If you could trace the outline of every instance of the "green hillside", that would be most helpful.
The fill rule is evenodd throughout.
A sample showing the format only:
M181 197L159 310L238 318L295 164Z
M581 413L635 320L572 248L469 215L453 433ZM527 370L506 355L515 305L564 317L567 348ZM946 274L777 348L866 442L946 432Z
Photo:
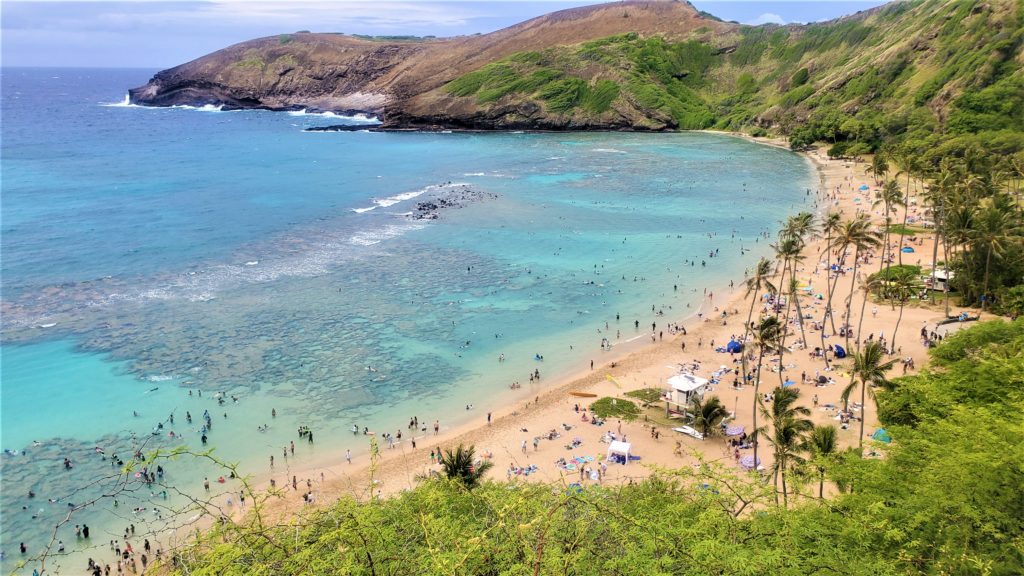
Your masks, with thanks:
M1003 151L1024 149L1024 74L1021 70L1024 35L1024 1L1008 0L985 3L969 0L920 0L892 3L870 12L810 26L778 26L740 27L735 34L713 37L712 43L699 40L677 42L630 33L575 45L515 54L457 78L440 89L451 96L470 99L483 110L516 101L535 102L551 114L568 116L578 125L596 125L628 109L647 119L636 127L694 129L709 128L756 131L768 129L789 135L795 147L819 140L836 144L834 153L868 153L893 140L929 141L921 150L934 149L934 134L941 134L950 147L961 149L973 141Z

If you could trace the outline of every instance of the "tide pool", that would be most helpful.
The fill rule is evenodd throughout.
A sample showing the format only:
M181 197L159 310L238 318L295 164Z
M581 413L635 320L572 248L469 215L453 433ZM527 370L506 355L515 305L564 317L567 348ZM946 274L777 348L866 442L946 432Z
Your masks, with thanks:
M4 70L2 323L0 361L3 448L18 452L0 459L0 523L7 571L14 556L6 543L24 541L37 551L71 501L86 496L81 487L115 469L104 456L160 447L200 450L206 411L210 414L207 447L255 477L288 481L291 466L341 460L347 448L361 457L368 443L349 431L355 425L379 432L403 430L411 416L450 428L537 392L543 384L602 360L601 339L618 346L713 306L703 298L705 288L723 297L770 248L762 236L788 214L805 208L815 177L803 159L789 152L719 135L587 133L541 134L307 133L302 128L347 120L322 116L120 106L125 87L144 83L149 71ZM116 536L129 518L140 529L165 534L171 522L156 509L194 512L182 496L141 489L117 505L105 499L84 515L98 533ZM221 474L213 464L182 460L167 465L166 482L191 494L201 490L203 477ZM467 189L480 198L440 210L438 220L410 220L419 203ZM81 552L102 554L63 528L59 532ZM316 443L299 442L298 426L314 429ZM300 444L286 464L281 450L294 441ZM543 374L540 384L528 380L535 369ZM62 469L65 456L76 462L72 470Z

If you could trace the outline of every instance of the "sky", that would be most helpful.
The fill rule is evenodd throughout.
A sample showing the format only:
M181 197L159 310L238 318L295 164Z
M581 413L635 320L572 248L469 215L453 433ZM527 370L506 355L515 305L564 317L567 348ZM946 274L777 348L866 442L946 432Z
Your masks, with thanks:
M447 36L490 32L551 11L601 2L597 0L478 0L447 1L421 0L319 0L95 1L3 0L0 4L0 66L164 68L180 64L229 45L253 38L302 30L377 35ZM885 0L690 0L694 6L721 18L748 24L807 22L831 19L883 4Z

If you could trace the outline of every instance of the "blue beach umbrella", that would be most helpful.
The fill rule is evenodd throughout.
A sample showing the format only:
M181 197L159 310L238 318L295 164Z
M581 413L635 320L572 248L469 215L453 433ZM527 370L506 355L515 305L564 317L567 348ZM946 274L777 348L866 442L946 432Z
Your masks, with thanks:
M904 246L906 247L901 248L901 252L906 253L914 253L915 251L912 247L908 246Z
M864 191L869 189L870 188L866 185L861 185L859 188L859 190Z

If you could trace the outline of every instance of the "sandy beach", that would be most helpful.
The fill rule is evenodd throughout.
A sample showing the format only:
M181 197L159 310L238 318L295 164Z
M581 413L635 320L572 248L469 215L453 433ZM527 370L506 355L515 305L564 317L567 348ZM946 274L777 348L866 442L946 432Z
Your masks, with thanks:
M696 375L709 379L716 371L725 373L711 391L733 415L728 424L751 430L754 386L734 386L740 356L715 351L742 334L750 304L743 281L737 280L733 289L704 296L704 318L664 318L686 329L619 347L591 369L585 367L569 378L551 382L531 400L489 412L474 406L472 422L457 428L445 427L445 414L423 414L415 430L408 427L410 415L397 415L393 427L404 434L393 446L380 436L364 437L378 445L379 457L373 466L366 455L354 456L349 463L343 450L317 462L295 462L275 484L284 496L267 499L272 515L286 515L309 505L324 505L346 495L357 498L385 497L415 487L420 478L441 471L430 455L462 444L475 446L477 455L494 463L488 478L547 483L598 482L615 484L639 480L651 474L653 466L677 468L695 464L695 451L708 460L719 460L740 468L737 456L751 455L752 449L734 450L722 434L700 440L670 430L684 422L666 419L663 401L632 422L608 419L601 427L583 419L590 402L604 396L627 399L625 392L645 388L667 389L665 381L686 366ZM760 393L770 392L784 380L795 380L801 404L811 409L814 424L839 423L837 407L842 408L841 391L850 381L849 360L833 360L831 368L809 352L821 344L821 335L811 324L821 318L826 303L815 294L825 294L828 271L824 254L826 238L815 238L807 244L796 278L807 288L800 306L815 319L804 322L808 346L802 346L794 312L787 341L793 351L784 356L781 376L776 364L765 362ZM818 170L817 215L838 210L846 220L859 212L867 212L880 230L884 219L879 208L872 207L876 185L865 163L830 159L819 149L803 154ZM922 328L944 335L960 325L936 326L945 317L940 297L935 305L908 303L899 324L894 358L914 361L910 373L926 365L927 350L920 337ZM865 308L862 336L891 339L900 313L897 307L869 301ZM610 444L605 442L609 431L632 444L632 453L641 458L626 465L602 462ZM904 239L916 252L904 255L904 263L929 265L932 246L930 233ZM843 273L836 283L833 304L838 327L851 289L851 275ZM854 408L855 417L865 417L865 436L870 436L878 427L873 403L869 402L865 409ZM840 429L841 446L857 445L860 426L856 419ZM866 274L877 272L881 258L879 253L863 255L858 269ZM855 284L852 317L856 326L863 295ZM763 442L758 454L764 468L771 465L770 446ZM744 138L763 144L786 147L782 140ZM843 337L826 333L825 343L845 345ZM890 376L904 374L904 362L897 362ZM920 216L922 209L911 201L909 216ZM900 253L899 236L891 238L893 254ZM828 384L814 384L823 375ZM589 399L570 392L596 395ZM852 255L846 258L847 268L852 267ZM575 464L566 469L559 461ZM434 421L443 423L435 433ZM452 410L471 409L453 405Z

